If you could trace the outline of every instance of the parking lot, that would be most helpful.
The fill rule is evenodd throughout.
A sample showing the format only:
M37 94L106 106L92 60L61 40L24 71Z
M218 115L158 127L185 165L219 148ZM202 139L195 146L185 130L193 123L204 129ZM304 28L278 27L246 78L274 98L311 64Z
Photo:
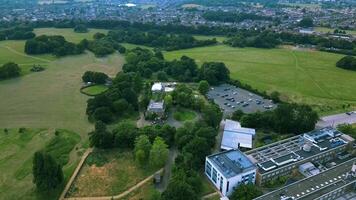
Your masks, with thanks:
M208 99L212 99L215 103L219 105L224 112L224 114L230 114L239 109L246 113L251 113L259 111L264 111L273 109L277 106L270 100L266 99L258 95L243 89L227 84L224 84L219 86L211 88L207 95Z

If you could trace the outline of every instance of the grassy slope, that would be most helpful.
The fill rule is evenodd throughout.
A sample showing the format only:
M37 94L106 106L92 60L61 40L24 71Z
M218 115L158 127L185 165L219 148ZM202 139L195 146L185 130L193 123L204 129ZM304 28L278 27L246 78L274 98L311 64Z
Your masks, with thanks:
M2 128L0 131L0 169L1 173L0 192L0 199L44 199L55 198L59 193L61 188L45 197L39 196L35 191L35 187L32 181L32 157L35 151L44 150L51 154L64 165L64 170L65 178L68 178L73 171L77 163L78 157L69 158L69 154L73 149L75 144L79 143L80 137L76 133L60 130L58 136L55 137L54 130L38 129L26 129L24 133L19 133L17 129L10 129L8 133L5 133Z
M302 102L321 107L321 112L330 112L340 108L345 102L351 103L355 106L356 98L356 81L356 73L340 69L335 67L335 64L343 55L314 51L298 51L290 49L267 49L245 48L234 48L223 45L206 47L175 51L165 53L165 57L170 60L186 55L196 59L199 65L206 61L222 61L228 66L231 72L231 77L247 83L260 90L265 90L269 92L277 90L286 95L285 98L298 102ZM327 108L328 106L333 108Z

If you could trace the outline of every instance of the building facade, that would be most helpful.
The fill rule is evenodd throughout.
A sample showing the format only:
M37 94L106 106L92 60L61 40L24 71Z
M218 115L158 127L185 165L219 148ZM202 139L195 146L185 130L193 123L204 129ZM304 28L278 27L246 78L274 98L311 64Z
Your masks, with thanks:
M208 178L219 191L225 196L229 196L235 189L237 187L242 184L246 184L250 183L254 184L256 180L256 166L247 158L245 154L238 150L230 150L228 151L222 152L215 154L206 157L205 168L205 173Z

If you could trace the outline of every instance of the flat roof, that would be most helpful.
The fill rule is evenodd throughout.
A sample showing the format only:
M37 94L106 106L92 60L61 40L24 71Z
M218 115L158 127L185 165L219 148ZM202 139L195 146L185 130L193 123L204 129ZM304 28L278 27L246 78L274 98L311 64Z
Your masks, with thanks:
M248 159L246 155L239 150L230 150L208 156L207 158L226 178L230 178L235 176L245 171L250 170L256 168L254 164Z
M266 199L271 200L280 200L282 195L296 198L294 199L303 200L312 200L325 194L333 191L350 183L356 182L356 177L351 177L346 180L346 173L350 172L354 162L356 162L356 158L354 158L341 164L327 170L318 174L301 180L284 187L283 187L254 199L257 200L262 200Z
M280 141L246 152L248 156L254 163L258 165L260 174L262 174L270 171L278 167L309 158L325 151L336 148L340 146L346 145L349 141L345 140L344 134L331 127L327 127L322 129L316 130Z

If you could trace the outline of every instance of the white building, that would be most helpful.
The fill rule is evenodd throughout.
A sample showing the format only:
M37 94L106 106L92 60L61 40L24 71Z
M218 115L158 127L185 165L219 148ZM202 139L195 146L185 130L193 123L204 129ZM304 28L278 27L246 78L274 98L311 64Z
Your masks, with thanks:
M159 83L154 83L151 89L152 92L163 92L164 91L164 87L162 83L158 82Z
M223 136L221 144L221 149L226 150L237 149L240 147L248 148L252 148L253 144L253 139L255 136L255 129L247 128L243 128L239 122L231 120L226 119L224 129Z
M254 184L256 179L256 166L249 160L245 154L238 150L230 150L214 154L206 157L205 168L205 173L209 179L218 190L225 196L229 196L235 189L237 187L242 184L246 184L250 183Z

